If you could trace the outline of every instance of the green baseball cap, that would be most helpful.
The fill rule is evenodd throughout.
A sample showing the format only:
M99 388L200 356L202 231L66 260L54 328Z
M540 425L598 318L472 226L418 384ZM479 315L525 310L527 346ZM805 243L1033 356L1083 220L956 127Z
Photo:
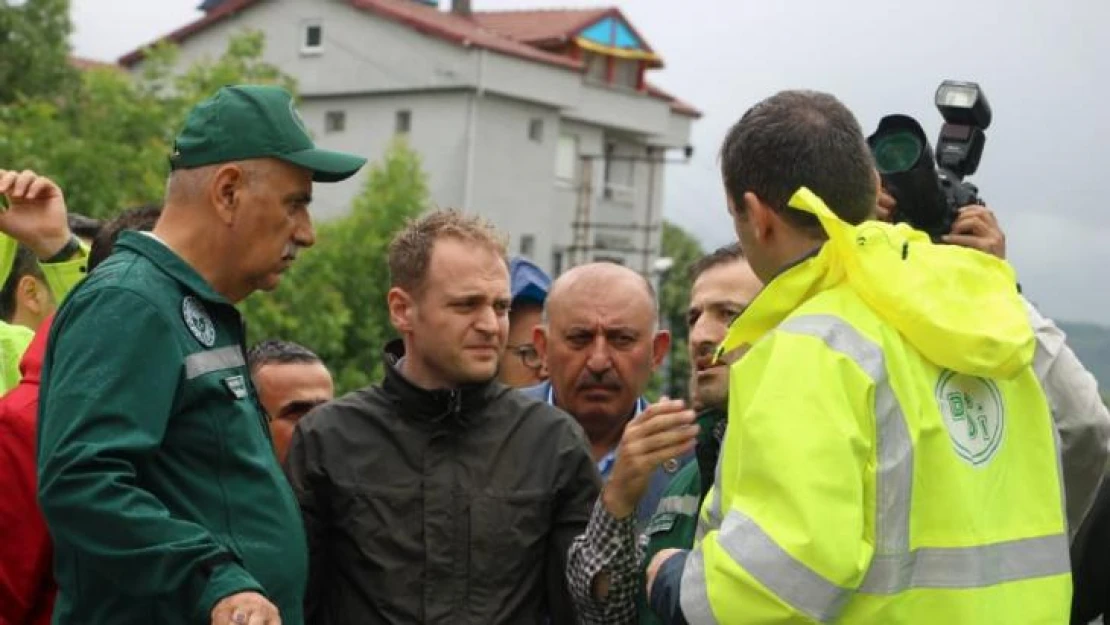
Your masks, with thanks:
M199 104L190 111L183 129L176 139L170 161L172 169L184 169L235 161L263 158L275 158L312 171L315 182L337 182L351 177L365 164L367 159L349 154L319 149L315 146L295 106L291 94L280 87L259 85L235 85L221 88L215 95Z

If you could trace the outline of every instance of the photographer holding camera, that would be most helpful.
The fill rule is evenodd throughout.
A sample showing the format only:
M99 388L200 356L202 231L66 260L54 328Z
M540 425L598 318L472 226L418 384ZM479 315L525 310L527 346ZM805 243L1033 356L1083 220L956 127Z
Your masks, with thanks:
M1007 241L994 213L984 205L975 186L963 179L978 169L992 115L989 103L978 84L945 80L937 90L935 103L944 118L934 162L932 149L919 123L905 115L884 116L868 141L884 184L877 201L876 216L883 221L907 223L929 234L935 241L975 249L1005 260ZM1097 495L1110 454L1110 414L1101 400L1096 381L1066 344L1064 333L1025 299L1025 303L1037 344L1034 367L1050 406L1060 439L1069 534L1074 540Z

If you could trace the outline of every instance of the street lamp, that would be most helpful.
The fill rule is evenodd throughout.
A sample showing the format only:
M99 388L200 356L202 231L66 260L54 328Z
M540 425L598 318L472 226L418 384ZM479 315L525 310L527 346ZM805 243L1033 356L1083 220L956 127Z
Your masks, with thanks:
M670 257L658 257L653 264L653 273L661 276L670 270L674 264L674 259Z

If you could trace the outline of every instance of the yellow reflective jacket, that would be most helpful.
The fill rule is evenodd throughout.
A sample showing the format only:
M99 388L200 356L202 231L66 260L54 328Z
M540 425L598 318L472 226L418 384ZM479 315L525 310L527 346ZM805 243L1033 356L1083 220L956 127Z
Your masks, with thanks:
M744 358L732 365L728 428L714 485L703 506L695 549L686 560L680 602L690 623L1066 623L1071 591L1068 545L1055 432L1047 402L1033 371L1034 337L1010 267L996 258L960 247L933 245L925 235L906 227L871 222L855 227L841 221L813 194L802 188L790 205L817 215L830 238L820 251L772 280L730 330L720 352L722 359Z
M16 386L20 379L19 364L23 354L33 338L35 332L29 328L0 321L0 395L4 394ZM88 247L82 242L80 252L73 259L56 263L40 263L44 276L58 306L73 288L85 276L87 263ZM0 285L4 284L12 270L18 243L8 235L0 233Z

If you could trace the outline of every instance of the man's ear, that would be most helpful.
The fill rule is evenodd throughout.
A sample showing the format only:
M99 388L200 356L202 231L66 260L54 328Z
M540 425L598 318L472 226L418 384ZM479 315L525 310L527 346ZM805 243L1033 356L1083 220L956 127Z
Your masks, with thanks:
M210 180L208 191L209 199L221 221L228 225L234 223L238 210L242 203L242 196L248 184L248 174L241 164L229 163L218 168Z
M533 344L542 362L546 365L547 360L548 342L548 334L550 330L547 323L543 323L536 325L533 329Z
M653 351L652 355L653 365L653 369L657 369L662 363L668 354L671 345L672 339L671 333L665 329L657 332L653 339Z
M750 222L752 234L757 242L765 241L771 236L780 218L773 208L764 202L753 192L746 192L743 197L743 208L745 216Z
M404 335L410 333L413 328L412 318L415 313L415 303L411 295L404 290L398 287L392 287L387 294L387 304L389 312L390 322L398 332Z
M31 275L25 275L17 282L16 294L17 309L21 308L27 310L36 317L45 317L53 306L53 299L46 284Z

